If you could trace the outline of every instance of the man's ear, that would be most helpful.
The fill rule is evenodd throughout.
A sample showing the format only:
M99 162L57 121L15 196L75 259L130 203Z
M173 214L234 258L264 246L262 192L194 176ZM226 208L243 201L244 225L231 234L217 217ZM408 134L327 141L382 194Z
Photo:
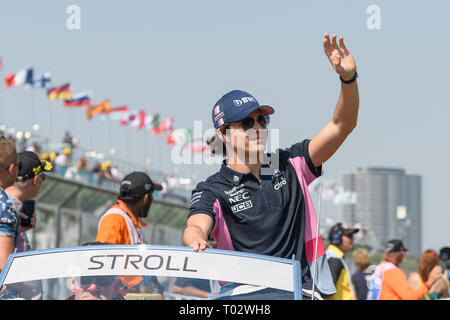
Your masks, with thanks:
M7 170L9 174L13 174L16 164L15 163L11 163L7 168Z

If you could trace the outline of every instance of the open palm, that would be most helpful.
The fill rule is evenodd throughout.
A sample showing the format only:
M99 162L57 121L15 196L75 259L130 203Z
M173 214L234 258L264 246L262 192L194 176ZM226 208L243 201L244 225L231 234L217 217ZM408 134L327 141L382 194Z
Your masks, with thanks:
M336 72L345 80L351 79L354 75L356 71L356 64L354 58L350 52L344 44L343 36L339 38L339 44L338 46L336 33L333 35L331 41L328 33L325 33L323 44L324 48L324 51L331 63Z

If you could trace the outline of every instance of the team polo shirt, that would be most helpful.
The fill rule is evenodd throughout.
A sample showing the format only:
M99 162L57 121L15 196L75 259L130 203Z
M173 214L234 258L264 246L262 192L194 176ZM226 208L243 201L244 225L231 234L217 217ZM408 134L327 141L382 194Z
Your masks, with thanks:
M223 164L219 172L209 177L206 181L199 183L192 193L189 216L197 214L207 214L212 218L214 223L210 236L217 242L217 249L232 250L255 253L291 259L295 255L296 259L301 261L302 269L312 260L315 221L310 221L314 211L307 187L317 177L321 174L321 167L315 168L309 156L308 147L310 140L305 140L285 149L280 149L275 153L268 155L271 175L261 175L260 182L252 173L244 174L234 171ZM278 168L274 167L274 159L278 155ZM319 250L319 256L325 254L322 245ZM304 250L305 241L310 245ZM307 262L305 255L310 256Z

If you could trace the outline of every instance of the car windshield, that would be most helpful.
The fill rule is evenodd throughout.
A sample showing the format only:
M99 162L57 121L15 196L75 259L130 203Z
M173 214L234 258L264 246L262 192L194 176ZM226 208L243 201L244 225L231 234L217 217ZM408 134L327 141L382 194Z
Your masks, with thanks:
M194 252L192 248L182 247L139 245L95 245L18 253L10 256L0 276L1 291L0 299L86 300L96 299L113 300L176 300L223 299L227 300L242 299L301 299L301 291L298 276L299 261L223 250L208 249L203 252Z

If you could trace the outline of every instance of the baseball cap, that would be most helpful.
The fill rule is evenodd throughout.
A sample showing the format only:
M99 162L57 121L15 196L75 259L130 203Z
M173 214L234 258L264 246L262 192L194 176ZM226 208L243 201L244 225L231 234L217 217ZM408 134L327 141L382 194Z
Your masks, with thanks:
M389 253L404 251L405 252L409 250L404 246L404 245L402 241L397 239L393 239L386 242L385 247L386 251Z
M233 90L221 97L215 104L212 111L212 118L215 128L219 128L223 124L242 120L255 110L260 108L268 114L273 114L275 110L271 107L266 105L261 106L253 96L247 92L240 90Z
M36 153L29 151L23 151L18 154L19 170L18 174L17 181L25 181L33 178L42 172L50 172L53 168L52 164L48 161L39 159Z
M441 248L439 253L440 259L440 260L445 261L450 261L450 247L445 247Z
M341 223L337 223L330 228L329 233L329 240L333 234L337 234L339 233L342 235L348 236L352 237L355 233L359 232L359 229L357 228L352 228L345 225Z
M131 172L123 178L120 184L120 192L119 199L124 200L136 200L142 197L151 190L162 190L162 186L159 184L155 184L147 174L143 172Z

